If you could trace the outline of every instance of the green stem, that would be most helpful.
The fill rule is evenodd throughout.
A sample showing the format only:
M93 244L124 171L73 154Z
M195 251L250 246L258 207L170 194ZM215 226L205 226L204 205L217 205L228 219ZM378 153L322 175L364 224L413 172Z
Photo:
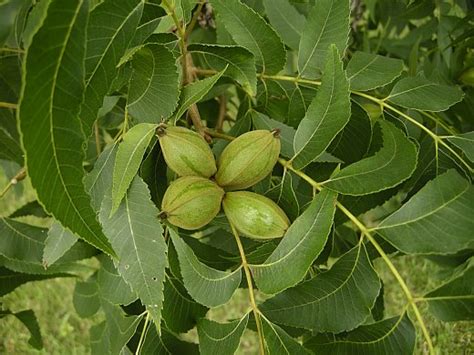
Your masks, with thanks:
M148 312L146 312L147 315L145 320L141 335L140 336L139 342L137 346L137 348L135 354L139 354L140 351L144 341L148 325L150 321L150 313Z
M12 187L18 183L26 178L26 170L25 168L21 168L13 178L11 179L0 193L0 198L1 200L10 189Z
M0 108L6 108L13 109L17 109L17 104L6 102L0 102Z
M254 292L251 275L249 267L243 246L240 239L238 232L235 227L231 222L230 224L231 228L237 244L240 254L242 261L242 266L244 270L246 277L248 287L249 297L253 313L255 318L260 348L260 354L264 355L265 353L263 331L262 333L261 325L260 312L257 305L255 298Z
M203 7L205 3L205 1L203 1L199 3L196 9L190 22L185 31L184 37L186 41L188 37L194 28L196 24Z

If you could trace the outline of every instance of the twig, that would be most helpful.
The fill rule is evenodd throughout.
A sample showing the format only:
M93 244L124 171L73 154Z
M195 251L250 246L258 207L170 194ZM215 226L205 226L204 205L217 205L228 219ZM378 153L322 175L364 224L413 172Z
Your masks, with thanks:
M248 286L249 297L251 305L254 315L256 323L259 340L260 348L260 354L264 355L265 354L263 337L263 333L261 327L260 311L258 309L255 299L254 291L252 281L251 275L246 257L245 252L240 239L238 232L235 227L231 222L230 224L231 228L237 244L240 254L242 261L242 266L245 273Z
M194 13L189 25L187 27L184 36L184 37L187 42L188 37L194 28L196 24L200 14L201 14L203 6L205 5L206 1L203 1L199 3Z
M98 120L96 120L94 124L94 128L95 140L97 156L99 156L101 152L100 134Z
M8 183L0 193L0 199L4 197L6 193L10 190L11 187L15 185L19 182L25 179L26 175L26 170L23 166L18 172Z
M146 312L147 315L145 320L141 335L140 336L139 342L137 346L135 354L139 354L145 338L145 336L150 319L150 313L148 312Z
M6 52L21 53L21 54L25 53L25 50L24 50L20 48L14 48L2 47L4 48L0 48L0 52Z

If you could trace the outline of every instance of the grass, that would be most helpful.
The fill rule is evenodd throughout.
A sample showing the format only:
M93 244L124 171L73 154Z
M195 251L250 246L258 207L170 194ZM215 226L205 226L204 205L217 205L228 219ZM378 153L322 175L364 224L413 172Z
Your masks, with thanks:
M25 327L12 316L0 320L0 354L90 354L89 339L89 327L97 323L101 316L96 316L91 319L81 319L74 310L72 299L75 279L56 279L26 284L0 299L4 308L14 311L33 309L41 327L45 349L39 351L32 349L28 344L29 334ZM442 323L428 314L426 305L420 304L436 350L441 354L474 354L474 342L472 338L474 327L472 322ZM421 295L436 286L437 282L435 275L439 268L433 263L420 257L404 256L394 260L396 266L405 278L411 290L417 295ZM405 298L393 277L381 260L377 260L374 265L385 283L385 294L386 316L396 315L405 306ZM221 321L241 316L249 310L247 290L238 290L230 302L209 312L208 318ZM34 200L34 193L26 180L23 186L12 189L4 199L0 201L0 215L5 216L28 201ZM246 330L242 339L238 354L255 354L257 350L257 340L254 332ZM416 354L425 354L426 350L422 337L418 335ZM197 340L197 333L192 331L185 336L192 340ZM0 174L0 188L4 186L7 180L4 175Z

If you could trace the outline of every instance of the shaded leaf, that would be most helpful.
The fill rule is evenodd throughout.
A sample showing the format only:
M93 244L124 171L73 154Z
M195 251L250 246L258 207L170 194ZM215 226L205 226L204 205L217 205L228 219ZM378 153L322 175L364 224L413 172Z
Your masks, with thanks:
M279 136L281 144L281 155L285 157L290 158L294 155L294 150L293 146L294 136L296 132L294 128L286 125L283 123L270 118L264 114L256 111L250 111L252 121L256 129L272 130L276 128L280 130Z
M449 170L429 182L399 209L382 221L376 228L378 233L397 248L407 253L420 253L424 254L435 253L453 253L474 246L473 234L474 226L474 221L471 217L474 213L474 188L454 170Z
M369 194L391 188L408 179L416 168L417 160L417 146L407 138L403 132L387 121L378 121L377 124L382 128L383 142L383 147L372 156L351 164L333 175L325 184L325 186L342 194L357 195L362 195Z
M329 331L336 333L353 329L365 321L371 313L370 311L377 297L380 287L380 282L376 273L370 263L365 246L361 244L344 255L335 263L329 271L319 274L310 280L283 292L264 302L261 307L262 312L273 322L300 328L311 329L318 332Z
M393 88L390 94L385 100L388 100L393 103L401 106L407 108L429 111L444 111L456 103L462 100L464 94L458 87L439 84L432 82L421 76L415 77L407 77L397 82Z
M177 121L186 111L190 107L194 104L200 101L212 88L220 78L226 70L224 70L212 76L202 80L196 81L184 87L181 92L181 96L178 107L177 111L174 115Z
M215 354L219 353L226 354L234 354L238 348L242 334L246 328L248 320L248 314L241 319L226 323L220 323L202 318L198 323L197 329L199 337L199 346L201 354Z
M84 190L82 179L84 175L82 164L84 157L82 148L83 138L80 123L77 117L83 91L83 67L85 32L87 17L87 2L81 0L67 1L67 6L59 1L53 1L49 8L47 17L35 36L31 45L27 50L24 66L25 75L23 88L18 111L22 136L22 142L26 157L29 177L41 203L61 224L104 252L114 255L113 251L102 232L94 212L90 206L90 200Z
M19 143L15 138L11 136L7 130L0 126L0 159L13 161L19 164L20 166L23 165L23 153L21 147Z
M59 277L67 277L71 275L66 274L60 274L38 275L32 275L16 272L8 269L4 267L0 266L0 297L1 297L11 292L20 286L28 282L32 281L36 281L54 278Z
M54 222L48 231L48 236L45 241L44 245L43 258L43 263L46 267L53 264L60 258L76 243L78 239L76 235L71 232L63 227L60 223Z
M134 54L132 63L133 71L130 81L128 97L128 108L131 115L139 122L159 123L163 119L169 117L174 111L177 105L179 97L179 74L175 59L172 53L166 46L157 44L149 44L144 47Z
M284 68L286 60L286 54L283 44L273 28L269 26L261 16L252 9L238 0L213 0L212 5L217 10L218 16L222 21L221 24L223 24L237 44L247 49L254 54L259 71L269 74L275 74Z
M178 333L184 333L195 327L195 326L200 318L205 316L208 310L208 308L198 303L192 299L181 282L176 278L171 276L166 279L164 291L164 301L162 315L167 328L172 331Z
M474 131L473 131L461 134L451 137L448 138L449 141L463 151L467 157L471 162L474 162Z
M176 354L197 355L199 354L198 345L193 343L187 342L180 339L165 328L162 328L161 337L157 332L155 327L152 326L148 328L143 345L140 352L141 355L171 355Z
M36 200L29 202L24 205L7 217L11 218L15 218L25 216L35 216L40 218L44 218L48 217L42 206L41 206L37 200Z
M474 259L470 259L465 267L461 268L452 278L442 285L424 296L428 300L429 310L437 318L444 321L474 320Z
M112 198L112 205L111 214L114 214L118 208L138 170L146 149L150 142L155 132L157 126L154 124L141 123L133 127L124 135L123 140L119 145L116 157L113 175Z
M322 79L322 84L316 96L311 103L304 118L300 123L296 132L293 143L295 154L292 161L295 168L300 169L306 166L320 156L325 150L336 136L338 132L342 130L349 120L350 114L350 99L348 82L336 47L332 45L328 55Z
M259 289L263 292L269 294L275 294L295 285L303 279L314 261L324 248L332 225L335 211L336 194L327 190L323 190L311 203L307 209L296 219L286 232L284 237L278 246L264 263L260 265L251 265L250 267L256 283Z
M97 284L100 295L100 297L113 304L120 305L128 305L137 299L137 295L132 290L129 284L127 284L114 265L111 259L105 255L101 255L99 258L101 262L101 267L98 272L97 277Z
M5 43L13 29L15 22L17 16L21 9L23 5L28 2L25 0L4 0L0 5L0 47L2 47Z
M79 316L83 318L87 318L92 316L97 313L101 306L100 301L100 296L97 282L96 281L96 276L95 274L85 281L76 281L76 283L73 295L73 304L76 311Z
M254 55L246 49L240 46L220 45L196 44L191 44L188 48L188 52L199 54L199 58L203 65L213 70L222 71L227 68L223 75L231 78L240 84L245 91L249 93L250 96L254 96L256 92L257 80Z
M264 0L263 3L265 8L265 12L272 26L287 46L294 50L298 50L301 35L305 25L306 19L295 7L290 4L288 0Z
M351 89L363 91L371 90L390 83L402 74L403 66L403 60L391 58L375 54L357 51L354 54L348 64L346 70Z
M170 229L170 235L177 252L179 260L181 272L185 286L191 297L200 303L209 307L214 307L226 303L231 297L240 284L241 280L241 270L239 268L232 272L216 270L199 261L193 251L180 237L174 230Z
M30 333L30 337L28 341L29 344L36 349L43 349L43 342L39 325L36 317L34 311L30 309L31 310L26 310L14 313L8 310L0 310L0 319L6 316L10 315L14 316L27 328Z
M327 50L331 44L338 48L337 56L343 56L348 41L349 29L349 16L350 14L349 1L345 0L318 0L309 14L305 25L303 31L299 45L298 66L299 74L304 77L309 78L317 78L332 50Z
M165 268L167 264L167 247L162 236L163 230L157 218L159 211L150 199L150 194L146 185L139 177L135 177L129 189L117 211L113 216L109 217L112 204L110 196L105 196L102 205L99 217L106 233L119 257L119 261L117 267L119 272L132 289L139 297L142 303L150 313L154 321L159 324L163 299L163 286L165 279Z
M87 28L87 55L85 60L86 78L86 88L83 102L81 106L80 117L83 124L83 131L88 136L92 131L92 126L96 119L98 111L102 106L104 97L108 92L117 73L117 65L133 37L141 17L144 2L140 0L124 0L119 3L114 0L106 0L94 8L91 12Z
M265 318L262 321L262 327L266 348L269 354L286 354L290 355L311 354L311 352L306 349L299 343L293 338L285 332L282 328L275 324L273 324Z
M308 340L304 345L318 354L333 354L338 353L350 355L353 354L384 354L389 355L408 354L412 354L415 346L416 334L414 326L406 314L399 317L390 318L373 324L362 326L350 332L339 335L327 334L318 335Z

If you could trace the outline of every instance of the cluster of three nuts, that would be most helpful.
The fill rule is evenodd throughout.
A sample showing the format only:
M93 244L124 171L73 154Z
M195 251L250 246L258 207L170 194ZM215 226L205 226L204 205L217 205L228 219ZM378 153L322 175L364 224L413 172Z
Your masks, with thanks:
M240 191L256 184L270 174L278 158L280 150L280 141L276 132L263 130L251 131L240 136L227 145L219 158L217 166L211 148L200 135L193 131L183 127L159 125L157 133L164 158L169 168L181 177L171 183L165 193L162 203L162 215L172 224L184 229L192 230L200 228L209 223L220 211L221 203L228 219L240 233L252 238L265 239L282 237L289 225L289 221L283 210L270 199L249 191ZM214 176L215 182L210 179Z

